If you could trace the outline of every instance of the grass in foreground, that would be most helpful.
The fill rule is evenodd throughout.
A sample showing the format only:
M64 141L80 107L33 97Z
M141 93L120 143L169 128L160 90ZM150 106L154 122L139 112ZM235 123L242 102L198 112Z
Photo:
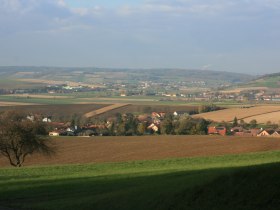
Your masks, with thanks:
M26 209L80 209L201 209L275 209L280 208L280 162L280 152L270 152L240 155L234 155L204 158L171 159L154 161L141 161L111 164L68 165L64 166L36 167L17 169L9 168L0 170L0 205Z

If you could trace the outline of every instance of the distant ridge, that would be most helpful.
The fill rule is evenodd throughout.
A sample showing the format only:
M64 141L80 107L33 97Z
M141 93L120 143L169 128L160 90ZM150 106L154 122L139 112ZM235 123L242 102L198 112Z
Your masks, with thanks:
M255 78L251 75L240 73L210 70L192 69L164 68L139 69L117 68L80 67L69 67L27 66L0 66L0 77L10 77L16 79L33 79L63 81L67 80L75 82L84 82L89 79L89 76L96 78L100 78L101 83L110 81L114 83L117 78L120 81L134 83L132 82L147 81L151 81L164 84L169 83L184 83L188 84L195 83L203 83L207 87L218 87L226 85L231 85L245 83Z
M276 72L278 73L274 73L262 75L257 78L258 79L263 79L271 77L276 77L280 76L280 72Z

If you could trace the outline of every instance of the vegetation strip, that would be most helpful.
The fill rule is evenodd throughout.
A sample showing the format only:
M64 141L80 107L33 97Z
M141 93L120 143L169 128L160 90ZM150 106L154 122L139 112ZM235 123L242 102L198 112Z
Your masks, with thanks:
M188 207L188 209L206 209L205 202L209 205L209 196L219 194L215 199L211 198L212 203L209 209L233 209L233 203L239 202L240 209L264 209L261 205L268 201L267 197L260 199L255 198L258 194L251 191L250 198L257 199L249 202L243 194L255 187L256 193L260 184L264 192L274 201L265 206L270 208L278 201L274 199L280 192L275 190L280 184L275 182L280 174L279 168L280 151L249 154L220 156L214 157L171 159L152 161L138 161L121 163L49 166L45 167L29 167L18 169L6 168L0 170L0 204L20 209L48 210L57 209L86 209L180 209ZM226 190L232 189L228 192L224 192L222 186L227 186Z

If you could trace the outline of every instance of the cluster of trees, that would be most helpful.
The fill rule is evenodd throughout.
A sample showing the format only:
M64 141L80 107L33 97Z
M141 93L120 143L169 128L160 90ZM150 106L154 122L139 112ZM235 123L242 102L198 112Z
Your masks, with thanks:
M160 125L160 133L163 134L182 135L206 135L207 133L207 128L210 123L210 121L208 121L202 118L192 118L188 116L180 117L182 118L176 118L171 115L167 115Z
M44 123L37 121L31 121L27 119L25 114L20 112L14 111L8 111L0 114L0 154L8 159L11 165L17 167L21 167L25 160L26 156L31 155L35 153L40 153L46 155L52 155L55 151L50 139L47 138L47 130Z
M159 130L155 131L151 129L148 129L148 127L152 122L145 121L141 121L134 115L130 113L123 115L117 114L115 119L105 128L101 128L97 130L97 133L104 135L111 136L126 136L139 135L152 134L175 135L207 135L207 128L210 123L211 122L201 118L197 119L187 116L179 117L175 117L171 114L167 114L161 121L160 125L158 125Z
M232 122L232 126L234 127L236 126L240 126L246 129L260 128L261 127L265 129L275 129L279 128L279 124L272 123L271 121L267 121L265 124L261 123L263 124L258 123L256 119L252 119L249 123L247 123L242 119L238 120L237 117L235 117Z
M209 104L211 105L202 105L198 106L198 113L202 113L216 111L221 109L221 108L213 104Z

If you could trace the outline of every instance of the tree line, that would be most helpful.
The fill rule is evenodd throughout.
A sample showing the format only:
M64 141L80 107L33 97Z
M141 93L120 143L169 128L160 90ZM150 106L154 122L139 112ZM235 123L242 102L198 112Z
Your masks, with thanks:
M211 122L201 118L194 118L187 116L176 117L171 114L167 114L159 123L154 125L159 129L156 131L148 127L154 122L152 121L140 121L137 116L133 115L134 114L129 113L122 115L118 113L114 119L105 127L97 129L97 133L108 136L121 136L144 135L152 134L161 135L206 135L208 126Z

